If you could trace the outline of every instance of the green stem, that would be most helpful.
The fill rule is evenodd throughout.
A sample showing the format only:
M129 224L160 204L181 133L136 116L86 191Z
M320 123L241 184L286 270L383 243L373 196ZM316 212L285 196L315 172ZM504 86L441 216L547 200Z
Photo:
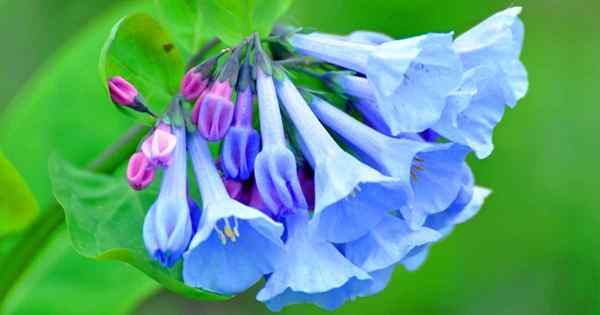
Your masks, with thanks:
M62 208L55 200L34 223L25 230L20 240L15 245L10 252L0 264L0 311L10 291L19 280L37 255L42 249L45 243L64 222L64 213ZM127 159L136 149L139 142L149 130L148 126L136 125L129 130L119 139L86 167L90 171L107 174L113 173L118 167L124 163Z

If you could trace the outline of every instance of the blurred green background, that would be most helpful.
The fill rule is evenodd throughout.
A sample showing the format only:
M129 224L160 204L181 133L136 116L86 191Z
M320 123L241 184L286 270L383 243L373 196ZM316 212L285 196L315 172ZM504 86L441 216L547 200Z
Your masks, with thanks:
M522 5L526 32L523 60L530 73L530 92L515 110L509 110L495 135L496 150L490 159L471 162L479 184L493 189L494 193L476 218L458 229L447 239L434 247L426 264L414 274L398 269L387 289L379 295L349 303L334 313L339 314L487 314L600 314L600 243L596 236L600 222L600 194L594 191L598 187L600 151L596 138L600 131L600 22L600 2L587 0L476 1L296 0L286 18L289 23L316 27L322 31L346 33L356 29L371 29L402 37L433 31L455 31L460 33L497 11L512 5ZM0 55L0 147L26 178L43 207L52 200L46 166L48 155L54 151L82 166L116 138L132 123L114 110L104 92L97 70L99 51L112 25L124 14L137 10L153 11L152 1L82 0L0 0L0 33L4 39ZM61 228L48 247L43 249L10 297L5 314L140 314L267 314L266 308L254 300L254 291L227 302L194 302L160 290L154 282L129 266L114 262L96 262L78 256L70 246L67 233ZM281 314L325 314L314 306L294 306ZM0 245L0 256L15 242L9 238Z

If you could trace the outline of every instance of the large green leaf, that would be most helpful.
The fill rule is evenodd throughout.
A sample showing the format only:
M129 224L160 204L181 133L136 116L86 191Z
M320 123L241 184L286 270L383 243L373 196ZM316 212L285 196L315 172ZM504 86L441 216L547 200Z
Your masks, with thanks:
M203 40L208 35L204 29L200 14L197 0L155 0L156 5L161 21L169 31L185 59L186 60L195 52L199 49Z
M16 98L8 105L0 118L0 144L6 156L16 167L28 184L42 210L54 202L48 176L48 157L51 152L56 152L79 165L83 165L89 162L131 126L132 122L114 109L97 74L98 58L104 42L113 25L128 12L147 8L137 3L128 2L87 23L51 58L21 90ZM40 253L9 294L6 306L0 313L15 315L80 315L123 314L139 301L158 288L157 283L144 274L125 264L116 262L99 262L82 257L69 245L67 232L64 228L57 236L62 240L60 246L54 243ZM18 235L0 243L0 257L4 259L18 239ZM32 42L32 49L36 49L38 43ZM59 1L51 0L57 6Z
M263 36L268 35L271 30L273 24L289 7L293 0L197 0L199 5L200 15L205 25L210 26L211 31L228 45L235 45L253 32L258 32Z
M29 224L36 216L38 212L38 206L36 201L22 177L14 167L4 156L0 151L0 237L20 230Z
M163 267L149 256L143 245L142 234L142 227L146 211L156 197L156 192L136 192L129 187L124 179L120 176L116 178L92 173L77 169L58 158L54 157L50 162L50 174L56 198L65 210L67 224L76 250L81 254L87 257L99 259L118 260L126 262L141 270L172 291L195 299L214 300L223 300L227 297L188 287L181 280L181 264L174 268L169 269Z
M117 75L121 76L134 84L146 101L151 110L158 114L162 113L174 95L178 92L180 80L184 71L184 64L179 50L169 35L155 19L146 13L136 13L121 19L114 27L106 43L101 55L100 64L100 72L105 80Z

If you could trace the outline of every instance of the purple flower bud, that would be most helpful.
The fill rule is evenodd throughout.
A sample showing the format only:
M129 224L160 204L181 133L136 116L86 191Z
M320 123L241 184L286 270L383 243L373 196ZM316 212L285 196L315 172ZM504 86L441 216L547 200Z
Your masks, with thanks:
M171 162L172 154L175 148L177 140L175 136L172 133L169 125L162 123L154 130L153 134L144 141L141 147L143 153L152 164L156 166L168 166Z
M185 99L189 101L194 101L208 88L209 78L205 77L201 71L200 72L197 68L193 68L187 72L182 81L181 86L181 92Z
M233 113L234 107L231 101L232 89L229 81L218 82L217 80L213 85L208 93L203 97L199 98L194 109L193 118L197 117L196 121L199 132L204 138L210 141L217 141L222 139L228 131L233 119Z
M229 130L224 139L221 158L223 171L228 178L243 180L249 179L254 169L254 163L257 155L260 149L260 137L258 133L252 126L252 104L253 96L250 87L238 95L235 113L235 120L234 124Z
M123 78L119 76L116 76L111 78L108 82L109 89L111 98L114 103L119 105L132 107L136 105L136 97L138 97L139 93L134 86Z
M129 161L127 171L127 178L130 185L133 189L138 190L142 190L151 184L154 179L155 175L155 170L152 166L151 162L148 160L144 154L140 152L135 152L137 153L133 154Z

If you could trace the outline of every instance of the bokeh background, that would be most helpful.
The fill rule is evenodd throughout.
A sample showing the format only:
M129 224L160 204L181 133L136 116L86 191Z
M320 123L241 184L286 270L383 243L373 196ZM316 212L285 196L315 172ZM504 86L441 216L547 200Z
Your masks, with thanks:
M356 29L378 30L397 37L409 36L430 31L455 31L460 33L497 11L512 5L522 5L526 32L523 60L530 73L530 94L513 110L509 110L495 135L496 150L488 160L471 162L479 184L493 189L494 193L476 218L459 228L447 239L434 247L426 264L416 272L410 274L398 268L388 288L379 295L349 303L334 314L484 314L488 315L579 314L600 314L600 195L597 191L600 174L600 57L600 0L531 0L527 1L469 0L442 1L430 0L406 1L372 0L297 0L285 19L293 24L312 26L324 31L346 33ZM43 207L52 200L46 166L48 156L52 151L80 164L87 162L116 138L132 123L114 110L104 92L97 69L100 48L112 25L124 14L137 10L153 11L152 1L94 0L0 0L0 147L25 177ZM5 313L26 315L47 314L136 314L140 315L201 314L268 314L267 310L255 300L253 291L227 302L194 302L163 291L151 280L127 265L115 262L96 262L78 256L71 247L65 230L61 229L41 252L10 297ZM311 305L287 308L282 314L326 314ZM15 240L7 239L0 246L0 256Z

